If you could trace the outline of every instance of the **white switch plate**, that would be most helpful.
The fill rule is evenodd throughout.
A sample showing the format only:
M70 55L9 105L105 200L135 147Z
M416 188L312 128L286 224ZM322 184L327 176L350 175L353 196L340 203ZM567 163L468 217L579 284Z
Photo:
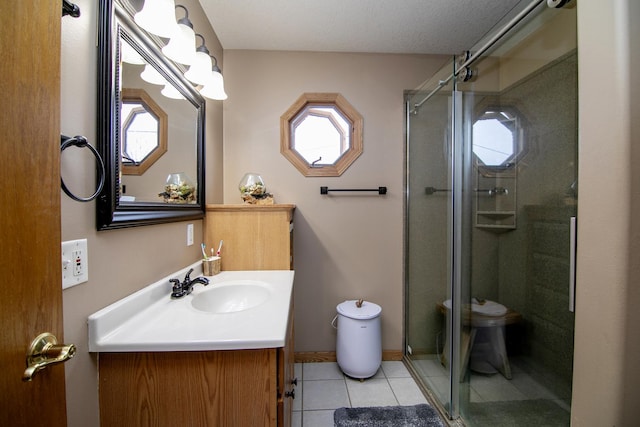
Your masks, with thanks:
M65 289L88 281L88 262L87 239L85 239L62 242L62 288Z
M190 246L194 244L194 228L193 224L188 224L187 227L187 246Z

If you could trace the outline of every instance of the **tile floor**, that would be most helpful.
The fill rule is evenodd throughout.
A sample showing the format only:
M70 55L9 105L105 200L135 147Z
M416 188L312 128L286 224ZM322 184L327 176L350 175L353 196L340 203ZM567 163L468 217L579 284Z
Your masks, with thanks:
M348 377L343 374L335 362L315 363L295 363L297 382L296 397L293 403L293 414L292 427L333 427L333 411L340 407L385 406L400 405L413 405L428 402L401 361L383 361L381 367L375 376L362 382Z
M569 397L561 394L557 395L538 382L530 375L518 366L517 360L511 360L513 378L508 380L498 373L493 375L484 375L472 373L469 388L471 402L490 402L523 400L546 399L554 401L557 405L566 410L570 411ZM434 391L441 402L446 402L449 388L448 371L439 361L434 354L413 362L421 377L425 378L430 387Z

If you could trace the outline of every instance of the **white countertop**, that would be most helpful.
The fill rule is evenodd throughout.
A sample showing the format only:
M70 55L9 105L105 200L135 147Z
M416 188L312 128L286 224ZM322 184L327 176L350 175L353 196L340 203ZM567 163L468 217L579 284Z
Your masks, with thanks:
M195 351L275 348L284 346L293 287L294 271L286 270L258 271L224 271L217 275L209 277L210 285L195 284L191 294L178 299L171 299L171 278L182 280L189 268L194 268L191 278L198 277L202 272L201 261L192 265L161 280L89 316L88 320L89 352ZM190 303L195 296L212 288L235 280L259 281L270 289L271 297L262 305L238 312L217 314L198 311Z

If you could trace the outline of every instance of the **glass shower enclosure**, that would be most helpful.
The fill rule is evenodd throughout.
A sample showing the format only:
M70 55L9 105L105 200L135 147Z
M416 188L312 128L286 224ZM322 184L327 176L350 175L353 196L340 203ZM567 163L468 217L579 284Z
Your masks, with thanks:
M426 392L444 414L469 426L568 426L571 402L574 315L573 310L575 231L577 212L577 77L576 8L552 9L539 0L515 11L467 53L454 58L422 86L406 95L405 312L405 360ZM497 36L508 23L511 29Z

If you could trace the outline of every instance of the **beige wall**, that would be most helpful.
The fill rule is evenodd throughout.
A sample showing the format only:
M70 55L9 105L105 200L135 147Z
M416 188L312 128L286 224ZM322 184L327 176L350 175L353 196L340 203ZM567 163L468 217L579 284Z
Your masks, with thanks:
M640 252L638 223L639 181L637 162L640 158L637 146L640 130L638 122L639 84L636 78L640 69L638 56L640 3L635 0L617 0L609 2L578 2L579 87L579 205L576 316L572 426L636 426L640 415L640 336L637 331L640 320L638 305L640 301L638 282L640 278L638 256Z
M65 366L67 390L68 426L98 426L98 402L96 360L87 350L87 316L121 298L199 259L199 245L186 246L186 222L109 231L97 232L95 224L95 202L85 203L75 202L62 194L62 240L86 238L88 242L89 282L63 291L65 342L75 343L78 348L77 356ZM68 135L85 135L92 144L96 142L96 97L97 63L96 40L97 1L75 0L81 9L81 18L62 18L61 121L61 133ZM222 202L221 178L222 174L222 103L208 101L207 106L207 202ZM79 195L89 195L95 190L95 170L93 157L85 150L65 150L62 161L62 173L66 183ZM221 60L221 47L209 24L203 21L198 0L185 0L184 4L189 8L195 28L205 36L209 50ZM196 244L202 234L202 221L189 221L195 225Z
M403 329L402 306L403 284L402 264L403 204L403 90L415 88L444 63L445 57L432 56L282 52L268 52L225 50L225 80L229 98L224 104L224 133L225 145L224 203L240 203L237 185L245 172L260 172L277 203L296 203L294 242L296 279L295 292L295 351L335 351L336 333L330 324L337 305L347 299L365 298L382 306L382 338L384 350L401 350ZM364 116L364 152L340 178L305 177L279 153L280 135L279 118L303 92L339 92ZM320 195L320 185L335 188L367 188L388 187L388 194L383 197L376 195Z

